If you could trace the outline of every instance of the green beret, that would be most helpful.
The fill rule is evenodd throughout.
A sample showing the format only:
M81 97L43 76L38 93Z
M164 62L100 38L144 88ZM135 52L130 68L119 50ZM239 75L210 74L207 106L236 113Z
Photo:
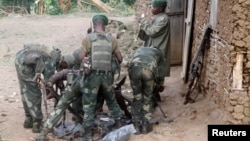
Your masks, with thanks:
M165 7L167 4L166 0L153 0L151 4L153 5L151 6L158 7Z
M108 25L108 20L107 16L99 14L92 17L92 22L93 22L97 19L102 19L104 21L105 25Z

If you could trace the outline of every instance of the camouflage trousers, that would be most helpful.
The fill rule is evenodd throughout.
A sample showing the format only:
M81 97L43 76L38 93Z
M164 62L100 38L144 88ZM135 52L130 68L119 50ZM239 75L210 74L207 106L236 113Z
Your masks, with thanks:
M107 105L109 110L110 110L112 116L115 120L120 118L121 116L121 112L118 104L115 98L115 95L114 90L112 84L113 86L114 77L112 73L108 73L102 72L93 71L86 79L84 83L84 89L82 90L84 94L83 97L83 104L84 102L83 108L85 112L84 117L83 127L88 127L93 125L94 123L95 114L97 105L98 97L97 98L99 89L103 90L102 91L101 93L103 98L105 99Z
M65 92L64 90L63 94L60 98L55 108L53 109L44 123L44 127L50 130L54 127L63 115L63 114L71 103L77 99L81 98L82 94L80 86L81 86L82 77L80 76L78 76L74 81L72 85L71 86L67 86ZM80 106L81 108L81 105Z
M152 103L153 90L155 81L154 80L154 76L152 72L142 67L136 66L134 66L127 71L129 72L130 84L131 85L133 92L133 96L134 96L131 108L132 118L132 120L135 124L135 122L148 121L152 118L153 102Z
M41 123L43 118L42 107L41 109L42 99L42 95L40 90L38 86L35 82L31 81L31 79L29 80L24 79L20 71L22 70L16 65L17 76L18 78L20 89L21 94L21 98L25 114L25 119L30 121L37 122Z

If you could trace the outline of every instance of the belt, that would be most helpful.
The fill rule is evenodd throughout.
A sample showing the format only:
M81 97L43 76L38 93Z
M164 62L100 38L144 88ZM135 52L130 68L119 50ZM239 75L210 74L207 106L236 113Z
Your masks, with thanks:
M134 67L138 66L141 67L146 68L152 71L153 70L153 66L151 66L147 63L135 62L131 64L131 67L135 66Z

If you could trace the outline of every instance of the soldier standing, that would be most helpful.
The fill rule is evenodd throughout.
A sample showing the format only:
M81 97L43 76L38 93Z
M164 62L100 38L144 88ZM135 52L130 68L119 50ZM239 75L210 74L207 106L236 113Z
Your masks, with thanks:
M152 127L149 122L152 117L153 103L153 92L157 84L158 86L160 82L164 76L165 68L163 59L162 55L161 50L153 46L149 47L141 47L136 50L130 63L129 64L128 71L130 80L130 84L132 88L133 92L133 101L131 106L132 120L136 130L135 134L139 134L141 133L145 134L151 131Z
M108 23L108 18L104 15L96 15L92 17L93 28L93 32L89 34L83 39L82 44L82 50L83 48L82 54L83 64L90 61L90 67L86 67L86 65L83 65L85 70L91 69L87 73L86 71L87 76L85 80L84 87L83 103L85 113L83 123L83 128L84 134L83 141L93 141L93 133L92 129L94 124L95 111L97 100L97 96L99 89L101 89L103 96L110 111L115 121L116 126L119 127L121 126L121 112L119 107L115 98L114 90L112 86L114 81L114 73L112 70L112 56L114 55L117 59L120 64L122 61L122 56L118 44L117 39L110 34L105 32L105 27Z
M30 44L25 44L23 49L16 53L15 66L20 87L21 96L25 114L25 120L23 126L25 128L32 128L32 132L36 133L40 132L42 124L43 116L41 107L42 99L42 95L39 87L37 83L32 79L38 74L43 74L45 81L46 81L54 74L60 59L61 53L59 49L50 48L46 46L36 43L28 43Z
M145 47L154 46L160 49L164 57L165 65L166 69L165 76L170 76L170 23L169 18L165 12L165 7L166 9L167 4L166 0L153 0L151 3L151 12L153 15L152 20L150 20L142 19L140 22L141 26L140 32L138 36L141 39L145 41L144 44ZM164 83L164 77L161 83L162 86Z

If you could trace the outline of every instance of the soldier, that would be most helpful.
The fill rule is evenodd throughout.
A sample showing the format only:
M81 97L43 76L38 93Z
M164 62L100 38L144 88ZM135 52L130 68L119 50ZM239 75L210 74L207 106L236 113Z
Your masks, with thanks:
M15 64L17 75L19 82L22 101L25 113L25 120L23 126L25 128L32 128L32 132L36 133L40 132L42 123L43 117L41 106L42 100L42 95L39 87L37 83L32 79L38 74L43 74L45 81L48 81L49 77L50 77L54 74L56 69L58 66L61 55L61 51L58 49L50 48L44 45L37 43L28 43L30 44L25 44L23 49L16 53Z
M93 133L92 128L94 124L95 110L96 105L97 101L97 95L99 90L101 88L103 96L110 111L115 121L116 126L119 127L121 126L121 112L116 100L115 99L114 89L113 89L112 85L114 81L114 72L112 69L112 56L114 55L117 59L120 65L122 61L122 56L118 44L117 39L110 34L105 32L105 27L108 23L108 18L104 15L96 15L92 17L93 28L93 32L89 34L83 39L82 44L82 50L83 48L82 55L83 64L87 76L85 80L84 87L84 92L83 99L84 109L85 113L83 123L84 134L83 141L93 141ZM90 63L88 66L88 61Z
M81 48L76 48L78 49L75 49L73 53L66 54L62 55L60 62L59 70L66 69L70 69L79 70L80 68L81 63L80 54L82 50Z
M129 64L128 71L130 80L130 84L132 88L133 92L133 101L131 106L132 120L136 130L135 134L139 134L141 133L145 134L151 131L152 127L149 123L150 120L152 116L153 103L152 98L153 100L153 92L155 88L155 86L160 84L162 79L164 78L164 74L165 70L164 63L161 51L157 48L153 46L149 47L141 47L136 50L130 63Z
M79 70L80 68L81 62L82 62L80 58L80 54L82 50L81 48L76 48L78 49L75 49L73 53L63 55L60 62L60 70L64 69L68 69ZM82 105L82 100L83 99L79 98L73 102L72 105L73 109L78 113L79 113L83 114ZM62 83L62 81L57 81L59 82L56 82L59 87ZM74 115L72 119L75 120L75 116Z
M153 15L152 20L149 20L143 19L139 22L141 23L140 29L141 27L140 32L138 36L141 39L145 41L144 44L145 47L154 46L160 49L164 57L165 65L166 69L165 76L170 76L170 23L169 18L165 12L165 7L166 9L167 4L166 0L153 0L151 3L151 12ZM163 77L162 83L164 83L164 79Z
M44 123L43 128L40 134L36 137L36 141L45 141L47 140L46 137L49 132L51 132L52 129L55 125L60 119L65 111L73 101L79 98L82 94L80 86L83 81L82 80L84 76L83 75L80 70L63 69L52 76L47 83L46 86L49 90L53 89L53 85L57 82L62 80L66 80L67 78L67 84L64 93L60 98L56 106L53 110L49 115L47 119Z

